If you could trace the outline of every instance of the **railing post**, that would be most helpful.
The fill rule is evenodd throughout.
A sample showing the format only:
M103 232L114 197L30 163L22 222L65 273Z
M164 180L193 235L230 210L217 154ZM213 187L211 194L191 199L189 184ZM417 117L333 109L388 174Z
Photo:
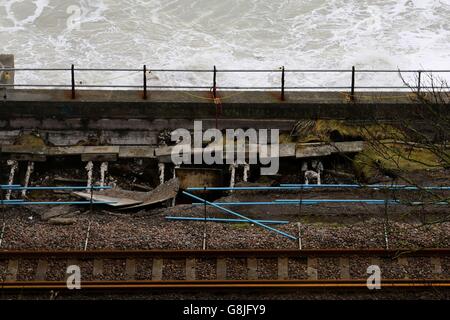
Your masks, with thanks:
M418 82L417 87L418 93L420 93L421 87L421 75L422 71L418 71Z
M143 68L143 99L147 99L147 76L146 74L147 70L146 65L144 65Z
M214 66L213 77L213 98L216 98L216 81L217 71L216 66Z
M355 68L356 67L352 66L352 70L351 87L351 93L350 98L353 102L354 98L355 81Z
M285 99L285 68L283 65L282 69L281 84L281 100L284 101Z
M72 95L72 99L75 99L75 83L74 70L74 66L72 63L71 68L71 85Z

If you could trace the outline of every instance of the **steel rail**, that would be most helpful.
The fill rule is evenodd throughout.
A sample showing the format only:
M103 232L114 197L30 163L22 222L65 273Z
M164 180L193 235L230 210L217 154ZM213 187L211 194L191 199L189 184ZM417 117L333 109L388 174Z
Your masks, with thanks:
M131 290L154 289L243 289L319 289L323 288L338 289L363 289L367 290L367 279L356 279L354 280L168 280L164 281L146 280L96 281L83 281L81 284L81 290ZM450 288L450 279L386 279L381 282L382 288L414 289L425 288ZM0 284L0 290L69 290L66 282L60 281L5 281Z
M218 249L196 250L187 249L179 250L164 250L160 249L150 250L117 250L113 249L105 250L34 250L0 250L0 260L15 258L36 258L51 257L55 258L78 257L81 259L90 258L115 258L138 257L175 257L179 258L192 257L294 257L298 258L312 256L316 257L337 256L375 256L386 257L409 256L450 256L450 248L427 248L405 249L384 249L380 248L360 249L342 249L334 248L332 249L227 249Z

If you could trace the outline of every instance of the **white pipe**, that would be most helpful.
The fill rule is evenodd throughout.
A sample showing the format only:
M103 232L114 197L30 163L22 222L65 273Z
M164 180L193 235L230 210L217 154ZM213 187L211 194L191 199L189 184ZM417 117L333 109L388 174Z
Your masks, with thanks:
M9 185L12 185L14 181L14 178L15 172L18 167L18 161L14 160L8 160L7 163L7 165L11 166L8 182ZM8 190L5 198L6 200L10 200L12 190Z
M248 181L249 172L250 168L250 164L246 163L244 165L243 177L243 181L246 182Z
M100 185L101 187L105 186L105 179L106 173L108 170L108 162L102 162L100 169L101 173L101 178Z
M30 179L31 173L33 172L34 168L34 163L33 161L29 161L28 164L25 178L24 185L25 187L29 187L28 186ZM25 189L23 190L22 191L22 197L25 197L26 195L27 190Z
M165 165L164 163L160 163L158 164L159 170L160 184L163 184L164 182L164 177Z
M88 175L87 184L87 190L89 191L90 188L92 184L93 165L93 162L91 161L89 161L85 168L87 171L87 177Z
M234 163L230 165L231 174L230 181L230 187L233 188L235 184L235 175L236 167L237 167L236 163Z
M175 180L176 176L176 169L180 168L180 166L178 165L176 166L174 166L173 171L173 177Z
M318 161L317 169L318 175L318 183L316 184L320 185L321 183L321 173L324 169L323 163L320 161Z
M316 179L318 184L320 185L321 180L320 179L320 173L314 172L316 171L309 170L305 172L305 184L308 185L310 179Z

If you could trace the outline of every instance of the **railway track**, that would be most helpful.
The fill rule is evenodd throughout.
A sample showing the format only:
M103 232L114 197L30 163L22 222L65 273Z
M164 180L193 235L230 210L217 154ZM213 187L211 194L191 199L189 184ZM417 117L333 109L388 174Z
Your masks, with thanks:
M384 287L394 288L428 288L435 287L450 288L450 249L445 248L412 250L356 249L289 250L108 250L68 251L52 250L0 251L0 289L5 290L61 290L66 289L67 267L75 265L80 267L82 285L83 289L119 290L126 289L138 290L149 289L235 289L239 288L282 289L346 288L351 289L366 288L367 268L372 265L380 266Z
M353 280L198 280L190 281L186 280L142 281L125 280L119 281L91 281L83 282L81 286L82 290L111 291L123 291L153 289L175 290L184 290L197 289L206 290L235 289L268 289L272 290L285 289L340 289L367 290L367 284L365 279L357 279ZM450 279L435 280L425 279L416 279L412 280L398 279L389 279L381 281L383 289L415 289L434 288L439 289L446 288L450 288ZM0 286L0 290L67 290L67 284L63 281L21 281L19 282L3 282Z

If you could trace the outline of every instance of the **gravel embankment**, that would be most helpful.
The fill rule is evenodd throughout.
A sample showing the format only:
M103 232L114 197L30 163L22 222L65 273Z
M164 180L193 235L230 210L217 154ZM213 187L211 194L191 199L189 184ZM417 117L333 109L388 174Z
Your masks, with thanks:
M116 248L121 249L202 249L204 222L194 222L188 221L178 222L165 220L164 216L183 213L192 206L178 206L153 213L147 212L132 214L111 214L98 212L93 214L76 214L75 223L68 225L54 225L42 220L36 215L23 208L8 209L5 215L6 226L1 248L10 249L84 249L89 221L91 225L87 248L94 249ZM384 227L382 218L361 219L351 223L331 223L309 222L307 217L300 217L302 248L379 248L385 246ZM242 248L297 248L299 243L252 224L236 224L207 222L207 247L211 249ZM424 226L417 222L403 222L390 220L388 242L390 248L450 247L450 222L435 224ZM274 226L297 237L298 234L297 223L291 220L290 224Z

